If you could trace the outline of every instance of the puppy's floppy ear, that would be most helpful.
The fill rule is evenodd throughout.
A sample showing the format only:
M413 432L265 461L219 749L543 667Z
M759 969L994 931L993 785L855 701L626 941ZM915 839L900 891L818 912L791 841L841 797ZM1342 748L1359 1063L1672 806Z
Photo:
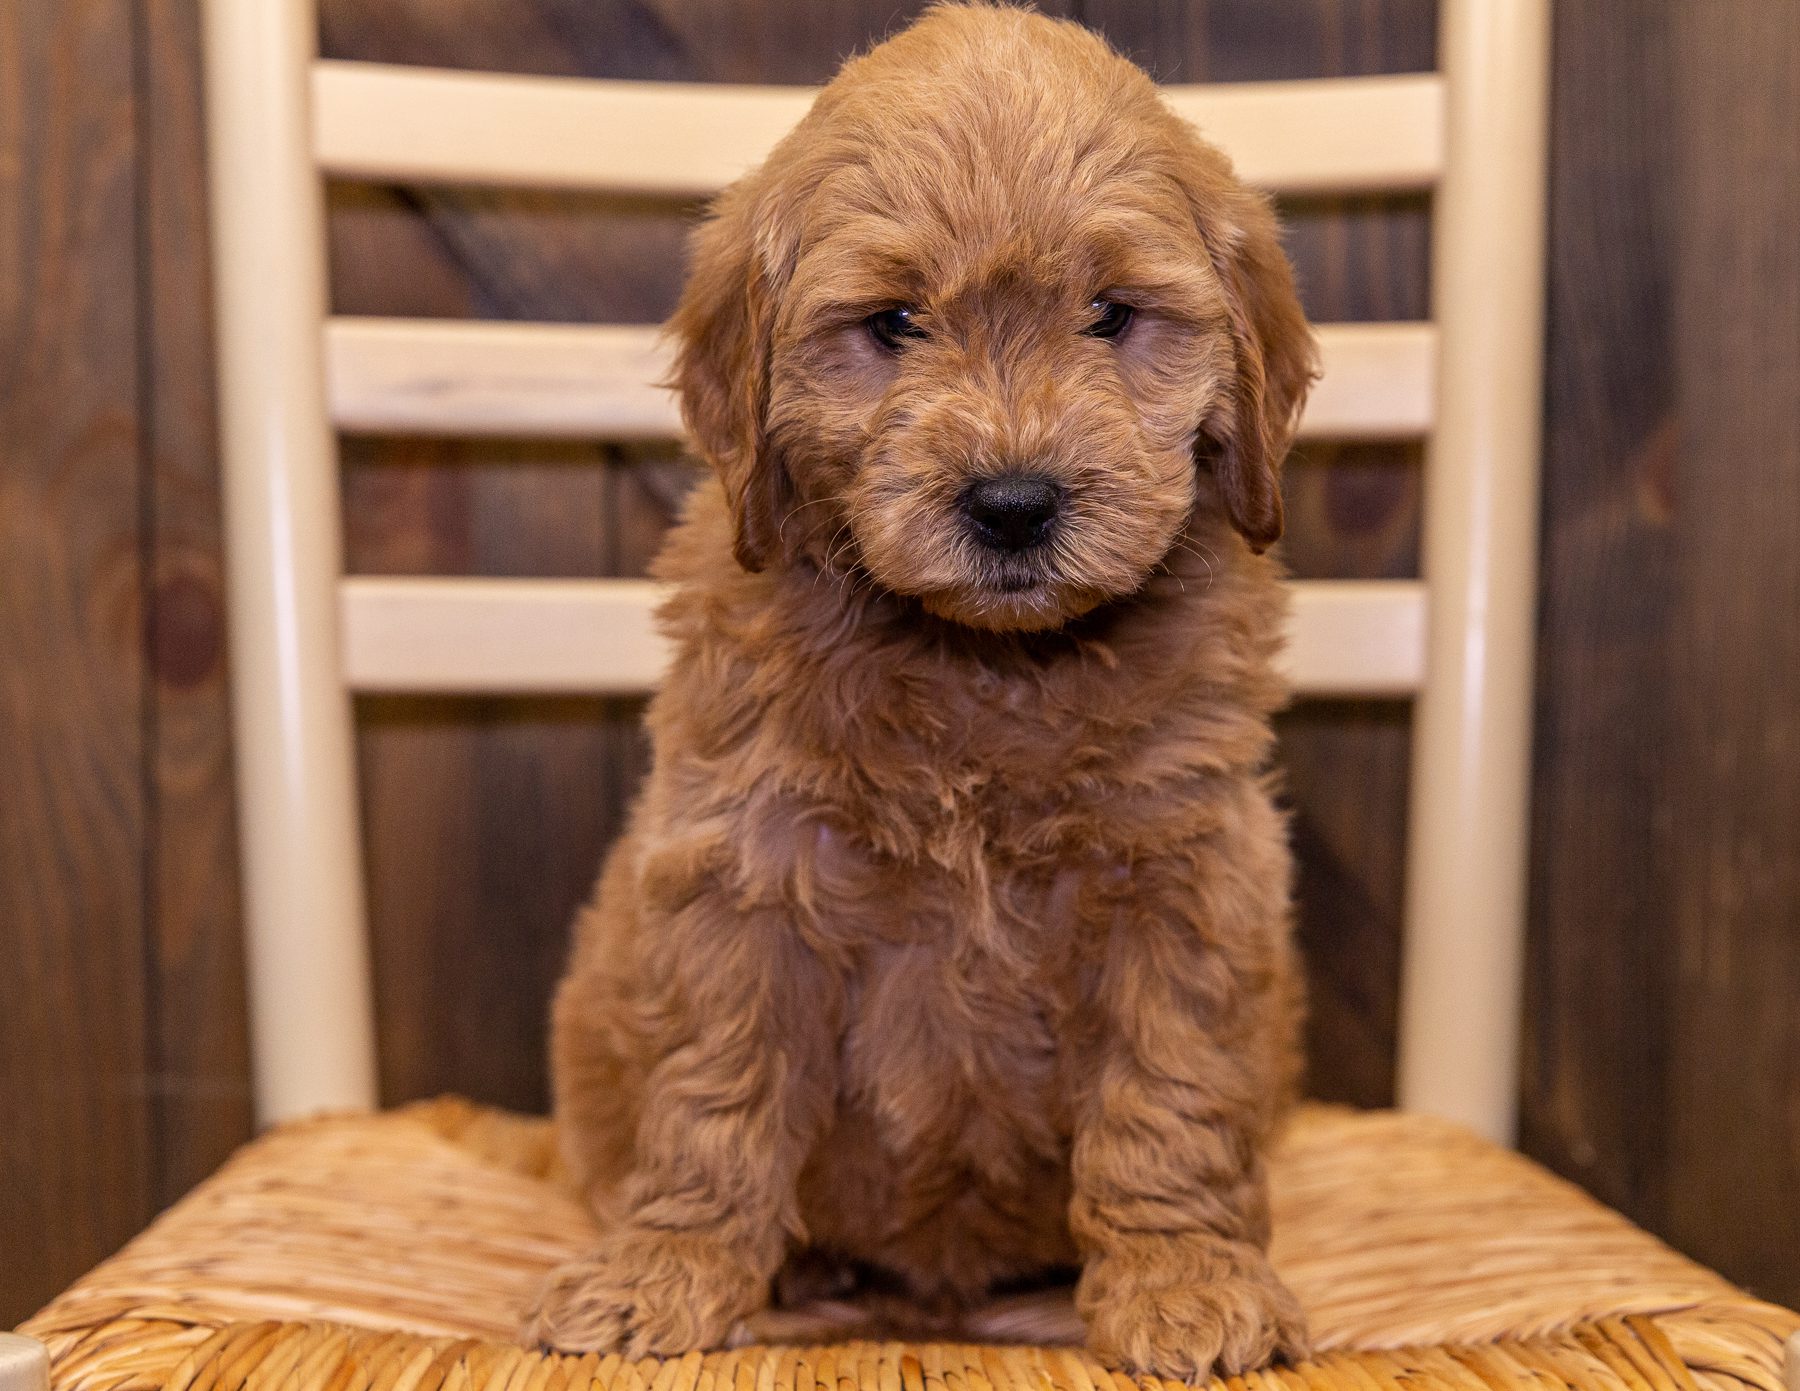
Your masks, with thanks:
M1284 522L1278 470L1294 438L1304 400L1317 373L1316 347L1297 297L1291 268L1281 247L1277 221L1267 200L1238 183L1224 155L1190 136L1192 154L1184 163L1184 185L1211 262L1223 288L1235 359L1232 387L1203 428L1200 448L1213 456L1221 496L1232 525L1258 553L1281 537Z
M761 176L753 175L724 193L692 238L692 264L680 302L669 324L677 342L673 378L685 423L703 458L719 474L734 519L734 555L747 571L763 570L778 549L780 518L791 488L785 469L769 448L766 433L770 353L782 268L769 264L771 248Z

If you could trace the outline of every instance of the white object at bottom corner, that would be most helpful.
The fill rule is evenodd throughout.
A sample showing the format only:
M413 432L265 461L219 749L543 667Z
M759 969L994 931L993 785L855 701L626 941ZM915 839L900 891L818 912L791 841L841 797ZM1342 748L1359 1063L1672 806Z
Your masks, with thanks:
M48 1391L50 1384L50 1363L47 1348L37 1340L19 1335L0 1332L0 1391Z

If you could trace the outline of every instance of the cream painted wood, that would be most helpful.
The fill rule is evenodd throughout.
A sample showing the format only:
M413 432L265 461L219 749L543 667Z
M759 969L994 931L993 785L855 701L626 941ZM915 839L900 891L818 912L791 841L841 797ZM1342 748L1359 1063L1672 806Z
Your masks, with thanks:
M503 579L352 577L340 584L344 669L351 686L361 691L646 693L657 685L667 664L667 645L652 621L663 587L649 580Z
M1436 420L1438 346L1437 329L1431 322L1329 324L1316 326L1322 374L1309 396L1300 428L1300 439L1367 440L1417 439L1429 434Z
M659 326L579 325L339 317L326 326L327 381L332 417L339 429L354 433L537 436L630 440L679 438L682 426L674 397L663 385L672 364ZM1305 438L1362 439L1421 437L1430 430L1435 406L1436 329L1429 323L1323 325L1318 330L1324 374L1310 398L1300 434Z
M1302 697L1396 697L1414 695L1423 685L1428 598L1424 584L1414 581L1317 581L1293 582L1285 662L1286 675L1296 694Z
M661 679L669 653L652 617L665 591L651 581L353 577L341 582L343 668L351 686L361 691L642 693L652 690ZM1289 678L1300 694L1388 696L1417 691L1423 671L1426 603L1422 584L1404 581L1315 581L1295 583L1286 660Z
M1423 571L1432 596L1427 639L1427 679L1415 711L1398 1093L1402 1106L1459 1120L1494 1138L1510 1141L1515 1125L1524 930L1541 384L1549 0L1450 0L1443 7L1439 50L1449 90L1447 167L1435 207L1433 283L1441 350L1438 423L1428 451L1423 524Z
M1238 175L1256 187L1287 194L1368 191L1410 191L1431 188L1441 176L1444 162L1442 78L1434 73L1276 82L1173 86L1163 89L1170 105L1231 156Z
M43 1343L22 1335L0 1332L0 1391L50 1391L50 1362L47 1348Z
M335 588L341 569L336 451L326 412L321 341L325 302L322 190L308 153L309 84L316 16L306 0L206 0L204 16L235 738L245 889L253 1064L259 1116L268 1122L327 1107L366 1107L375 1101L375 1062L349 699L339 666Z
M512 76L326 60L315 65L314 152L322 170L336 177L397 182L520 185L679 197L710 196L757 163L807 111L814 89ZM1242 178L1268 190L1299 193L1426 188L1436 182L1443 164L1442 85L1436 73L1167 89L1172 105L1231 154Z
M661 384L672 367L669 351L657 325L573 325L444 320L333 318L325 329L329 392L333 423L346 432L656 440L680 438L682 426L675 396Z

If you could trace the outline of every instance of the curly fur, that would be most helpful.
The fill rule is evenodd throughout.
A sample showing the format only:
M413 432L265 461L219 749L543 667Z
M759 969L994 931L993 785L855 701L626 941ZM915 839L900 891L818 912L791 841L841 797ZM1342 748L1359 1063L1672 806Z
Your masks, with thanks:
M697 489L656 568L675 588L663 616L676 659L649 716L655 768L578 931L552 1021L556 1101L566 1157L606 1233L590 1258L554 1273L527 1331L546 1345L669 1354L784 1327L769 1301L837 1300L860 1278L874 1304L929 1329L969 1328L1009 1287L1080 1267L1076 1303L1095 1351L1129 1368L1195 1380L1304 1349L1302 1317L1270 1269L1263 1152L1296 1078L1300 989L1289 933L1289 856L1267 775L1283 587L1264 549L1282 529L1277 470L1313 370L1313 351L1269 209L1161 101L1149 78L1077 25L982 4L943 6L843 69L768 162L725 193L697 235L691 277L673 324L684 414L715 478ZM1065 501L1050 542L1023 556L999 556L975 542L957 503L972 480L1025 469L1055 480ZM871 313L914 305L923 336L889 352L867 332ZM1084 334L1102 293L1138 311L1117 341Z

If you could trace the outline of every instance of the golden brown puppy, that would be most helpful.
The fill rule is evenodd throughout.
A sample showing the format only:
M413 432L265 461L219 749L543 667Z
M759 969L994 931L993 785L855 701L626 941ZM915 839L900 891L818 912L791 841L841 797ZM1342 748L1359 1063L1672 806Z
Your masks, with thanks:
M949 4L845 67L763 167L726 192L697 236L693 272L674 322L683 411L716 480L700 486L660 560L675 662L650 714L655 770L583 918L554 1015L554 1086L567 1159L604 1227L600 1248L552 1276L527 1331L550 1346L670 1353L740 1338L780 1272L841 1262L949 1317L1008 1284L1079 1264L1077 1302L1095 1352L1132 1368L1192 1379L1304 1348L1301 1313L1269 1268L1263 1150L1296 1076L1299 987L1289 936L1289 855L1266 775L1283 591L1263 550L1282 530L1277 471L1312 372L1313 350L1269 209L1162 103L1150 79L1081 28L1012 9Z

